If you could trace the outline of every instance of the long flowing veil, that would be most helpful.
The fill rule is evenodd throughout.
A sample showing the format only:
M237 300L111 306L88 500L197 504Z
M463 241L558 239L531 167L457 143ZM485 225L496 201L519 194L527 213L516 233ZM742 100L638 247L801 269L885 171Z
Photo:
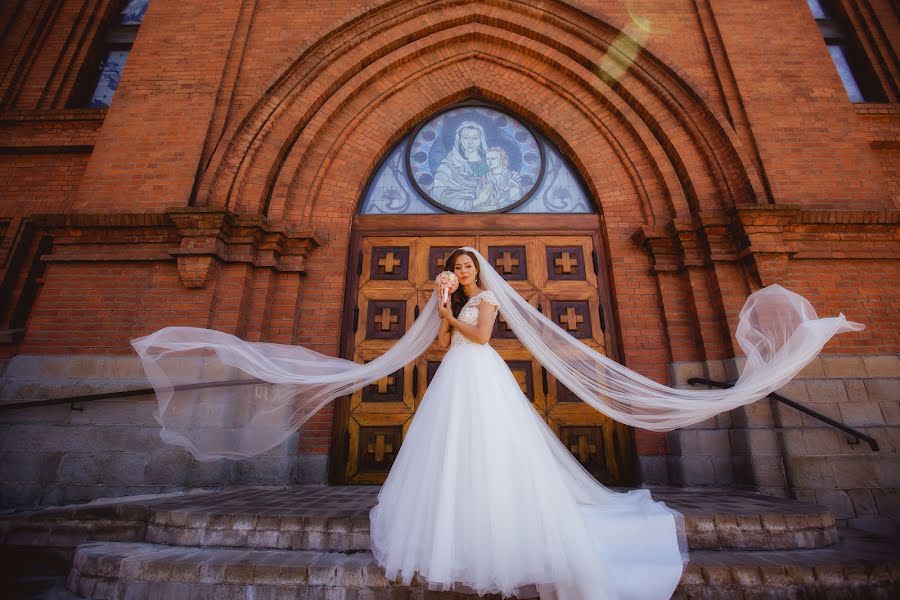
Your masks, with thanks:
M325 355L301 346L244 341L232 335L209 329L190 327L166 327L131 342L159 399L156 415L164 441L185 447L198 461L256 456L282 443L325 404L391 374L422 354L435 340L441 322L434 293L407 333L382 355L365 364ZM783 386L819 353L824 344L836 333L861 330L865 326L847 320L844 316L819 318L807 299L774 284L750 294L740 314L736 338L747 359L737 383L730 389L688 390L671 388L638 374L576 340L521 297L475 248L465 246L478 257L483 286L493 292L506 322L526 348L566 387L597 410L618 421L650 430L666 431L698 422L714 415L754 401Z

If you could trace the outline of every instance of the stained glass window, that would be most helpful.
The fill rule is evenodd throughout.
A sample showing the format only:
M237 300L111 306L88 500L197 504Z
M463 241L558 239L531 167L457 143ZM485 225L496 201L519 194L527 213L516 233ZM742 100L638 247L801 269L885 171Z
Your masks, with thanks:
M124 25L137 25L141 24L149 2L149 0L128 0L120 13L119 24Z
M435 214L458 213L596 213L595 208L574 170L550 142L514 118L493 108L478 106L465 106L448 110L429 120L407 136L391 150L376 171L365 193L360 210L361 214Z
M109 50L101 68L100 76L89 106L92 107L105 107L109 105L116 90L129 52L128 50Z
M886 101L886 97L867 55L856 36L852 24L847 18L842 9L834 0L807 0L808 7L820 30L834 65L838 73L844 88L851 102L875 102Z
M76 87L79 91L75 93L70 101L73 106L87 106L93 108L102 108L110 105L117 89L128 57L149 4L149 0L125 0L119 5L117 17L104 33L105 42L100 49L100 58L93 60L85 66L85 71L80 77L80 84Z

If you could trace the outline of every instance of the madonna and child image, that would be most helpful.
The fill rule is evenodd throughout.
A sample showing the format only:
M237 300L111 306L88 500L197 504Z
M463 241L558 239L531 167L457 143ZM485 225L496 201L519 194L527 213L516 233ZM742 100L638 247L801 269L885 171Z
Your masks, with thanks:
M485 213L506 211L524 202L540 183L544 165L542 150L533 133L522 123L494 109L478 106L463 106L440 113L425 123L412 137L407 154L408 170L416 187L425 198L437 206L452 212Z

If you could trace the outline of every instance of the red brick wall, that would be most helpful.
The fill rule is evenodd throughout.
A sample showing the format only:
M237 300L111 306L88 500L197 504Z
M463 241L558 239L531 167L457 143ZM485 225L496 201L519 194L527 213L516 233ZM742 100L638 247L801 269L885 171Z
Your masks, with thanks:
M70 204L71 196L77 188L85 170L89 154L0 154L0 214L7 217L28 215L40 213L65 212Z

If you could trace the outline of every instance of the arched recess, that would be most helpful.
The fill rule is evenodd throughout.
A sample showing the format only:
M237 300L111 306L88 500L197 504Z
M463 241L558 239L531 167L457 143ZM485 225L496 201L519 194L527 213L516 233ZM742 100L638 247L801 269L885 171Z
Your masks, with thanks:
M306 184L326 178L333 161L329 160L348 139L348 127L359 128L372 121L392 125L380 128L382 148L391 147L391 136L435 109L438 102L448 103L473 90L516 99L520 78L553 90L547 111L559 103L587 112L580 137L604 130L619 143L615 153L633 168L645 187L660 183L664 200L649 213L648 220L688 219L692 211L754 201L761 196L759 183L730 126L707 106L692 87L670 67L644 49L631 56L630 46L637 43L619 30L559 0L534 6L519 2L393 1L383 3L346 21L307 49L229 133L203 176L197 204L229 208L240 212L256 211L293 221L310 211L285 210L291 202L312 203L317 189ZM391 98L402 92L406 101L427 90L403 112L383 113ZM426 87L416 80L437 73L442 82ZM367 172L382 156L367 156L359 172Z
M270 222L317 231L326 242L309 262L301 311L312 329L301 324L294 341L334 354L347 282L333 267L350 263L349 240L356 208L369 177L388 151L415 124L443 107L471 98L487 100L530 122L569 159L597 204L604 220L599 233L606 246L612 298L616 299L622 362L660 380L671 361L709 358L716 344L729 337L726 323L696 315L724 314L724 306L705 291L718 284L715 274L702 273L697 282L676 274L663 283L651 273L654 263L632 240L636 230L697 225L701 215L763 198L759 178L733 130L674 69L646 50L632 52L635 42L618 29L560 0L531 5L515 1L389 0L350 17L306 49L229 132L201 178L196 203L240 213L263 213ZM700 340L676 351L672 337L697 328ZM662 297L667 293L687 305L687 310L671 310ZM698 264L709 272L709 249L698 245Z
M476 246L495 269L529 302L579 340L599 352L618 358L611 296L601 218L573 168L558 150L517 114L490 103L467 101L429 116L390 151L370 183L350 234L347 290L342 312L342 355L360 363L384 354L408 329L431 294L433 280L454 248L464 245ZM382 483L445 351L433 345L421 356L393 374L335 403L329 479L337 483ZM633 483L633 430L606 417L573 395L531 356L507 325L501 314L495 324L491 345L507 363L532 406L584 466L607 484ZM446 166L446 152L460 142L446 142L445 133L456 138L466 125L478 133L484 174L471 188L455 186L449 206L429 195L427 180ZM525 185L501 203L500 195L492 196L497 208L475 208L478 187L490 181L509 182L514 171ZM377 196L386 191L407 195L406 210L369 212ZM492 156L502 153L509 159L492 181L488 172ZM551 195L565 188L569 203L554 204ZM419 180L412 176L412 165L419 165Z

